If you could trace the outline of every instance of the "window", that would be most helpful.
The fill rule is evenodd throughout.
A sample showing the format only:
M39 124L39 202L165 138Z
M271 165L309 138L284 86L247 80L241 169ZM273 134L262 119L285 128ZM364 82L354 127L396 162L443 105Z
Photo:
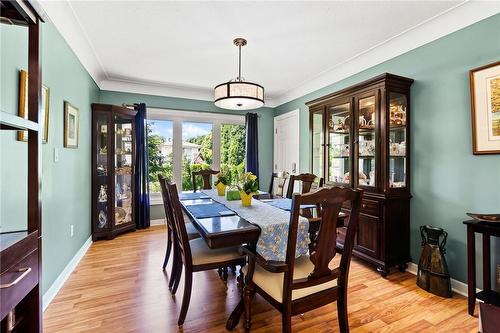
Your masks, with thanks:
M245 171L245 125L222 124L221 127L220 161L221 170L228 172L233 183L237 180L237 176Z
M173 121L157 120L148 120L147 123L148 149L149 167L149 190L154 193L161 192L160 185L158 181L158 174L161 174L166 177L171 179L173 175L172 172L173 146Z
M161 190L157 179L158 174L162 174L176 182L179 190L192 190L191 171L204 169L227 170L232 178L235 182L238 174L245 170L245 116L235 115L217 114L205 112L195 112L148 108L148 120L147 125L149 164L149 184L153 204L160 199L159 194Z
M213 150L212 129L213 125L210 123L184 122L182 124L182 186L183 190L193 190L191 173L195 171L210 169L213 162ZM201 177L197 177L197 187L203 186Z

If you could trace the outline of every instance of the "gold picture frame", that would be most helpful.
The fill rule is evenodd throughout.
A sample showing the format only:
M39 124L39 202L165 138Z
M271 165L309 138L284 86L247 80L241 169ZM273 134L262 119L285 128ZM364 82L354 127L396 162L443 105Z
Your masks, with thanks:
M47 143L48 141L49 118L50 98L50 89L46 86L42 84L42 90L41 107L43 110L43 117L39 121L41 131L42 143ZM28 119L28 72L24 70L20 70L20 76L18 114L20 118ZM28 135L28 131L18 131L17 136L17 140L27 142Z
M473 154L477 155L482 154L500 154L500 61L477 68L471 70L469 74L470 80L471 107L472 123L472 132Z
M69 148L78 148L79 130L79 109L74 106L70 103L64 100L64 147Z

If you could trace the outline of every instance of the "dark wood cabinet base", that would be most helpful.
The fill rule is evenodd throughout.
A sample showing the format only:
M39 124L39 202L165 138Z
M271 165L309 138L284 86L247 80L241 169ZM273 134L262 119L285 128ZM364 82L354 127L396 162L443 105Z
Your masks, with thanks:
M103 239L110 240L114 239L117 235L127 232L132 232L136 230L136 229L135 225L127 225L127 226L117 229L110 231L96 232L92 234L92 241L95 241Z

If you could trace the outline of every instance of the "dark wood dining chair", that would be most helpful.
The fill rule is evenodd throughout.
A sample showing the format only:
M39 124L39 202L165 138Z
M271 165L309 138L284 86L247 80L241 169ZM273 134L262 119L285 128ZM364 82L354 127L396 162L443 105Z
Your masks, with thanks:
M175 244L174 239L172 210L170 206L168 191L166 184L167 180L162 175L158 175L158 179L160 184L163 203L165 214L167 234L167 243L165 256L163 264L162 269L165 270L170 257L171 251ZM201 237L198 232L194 226L190 223L186 223L186 229L189 240ZM171 290L175 281L174 273L178 268L174 266L176 265L175 259L172 267L172 271L170 275L169 282L169 287ZM173 257L176 255L176 250L174 249Z
M362 195L362 190L335 187L330 189L324 188L308 194L294 194L292 201L292 211L290 219L286 257L286 262L268 262L248 246L241 247L240 252L248 256L248 266L244 267L243 271L246 275L244 291L245 317L244 327L250 330L251 322L251 304L255 293L259 294L278 310L282 313L282 332L291 332L291 317L337 301L338 319L341 332L348 332L347 301L347 286L349 269L355 234L358 224ZM316 204L321 206L321 223L310 254L295 259L300 204ZM336 230L339 213L345 201L351 201L352 208L339 267L329 268L336 253Z
M301 192L303 194L310 192L314 184L318 178L316 175L309 173L305 173L303 174L295 175L291 175L288 183L288 187L286 197L291 199L294 192L294 188L295 184L296 181L300 181L302 183L302 187ZM323 178L319 178L318 188L319 186L319 188L323 186Z
M225 267L238 265L243 266L245 263L245 259L238 251L238 247L229 247L217 249L210 249L203 238L189 240L175 182L166 184L170 200L173 214L174 226L174 241L177 241L178 256L173 257L179 260L178 270L175 273L175 282L172 294L176 292L182 272L182 267L184 267L184 289L181 309L178 320L178 325L182 326L186 316L190 300L192 285L192 276L194 272L218 269Z
M193 171L192 174L192 182L193 190L195 193L198 189L196 185L196 177L198 176L202 176L203 181L203 185L202 189L207 190L211 189L211 176L219 173L219 171L217 171L210 169L206 169L208 170Z
M270 183L269 190L269 194L270 196L283 197L284 195L284 189L286 181L287 180L289 175L286 171L276 173L272 173L271 181ZM276 182L277 186L276 192L274 192L274 190L275 178L277 183Z

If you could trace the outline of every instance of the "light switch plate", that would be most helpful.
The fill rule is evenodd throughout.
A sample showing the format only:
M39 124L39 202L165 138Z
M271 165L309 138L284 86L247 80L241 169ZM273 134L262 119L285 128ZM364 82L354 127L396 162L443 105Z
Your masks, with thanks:
M54 149L54 162L58 162L59 160L59 150L56 146Z

